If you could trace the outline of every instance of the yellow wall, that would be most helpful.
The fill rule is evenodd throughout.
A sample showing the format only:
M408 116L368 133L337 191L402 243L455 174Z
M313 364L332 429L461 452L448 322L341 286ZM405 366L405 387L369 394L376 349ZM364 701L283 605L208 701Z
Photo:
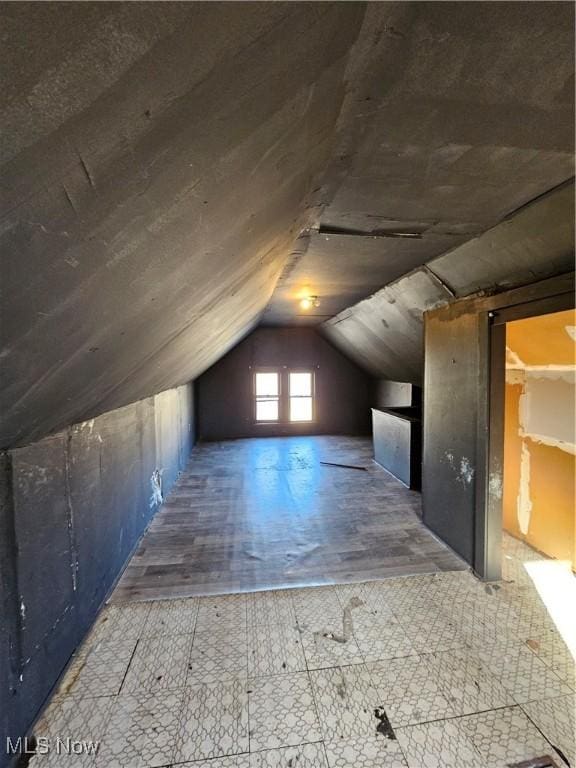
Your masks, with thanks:
M503 529L547 555L572 562L572 566L576 571L576 501L575 494L576 456L569 450L546 444L525 434L521 420L521 398L525 391L523 376L530 375L530 365L567 365L573 362L574 343L565 330L565 325L574 324L574 312L552 315L511 323L507 329L507 345L514 354L519 366L517 370L508 371L505 395ZM524 480L529 479L522 492L521 469L523 451L528 453L524 458ZM528 494L528 509L526 505L526 490ZM524 511L519 513L519 505Z
M565 328L576 326L576 311L572 309L559 312L524 319L508 323L506 329L507 346L516 353L525 365L548 365L552 364L561 365L574 365L576 352L574 341Z
M526 437L519 437L519 401L523 385L506 384L503 510L503 528L545 554L559 559L570 560L576 571L576 538L575 511L576 503L574 483L576 468L576 456L556 447L540 444ZM530 475L529 484L531 508L527 533L523 534L520 528L518 517L518 497L520 490L520 463L523 444L530 453Z

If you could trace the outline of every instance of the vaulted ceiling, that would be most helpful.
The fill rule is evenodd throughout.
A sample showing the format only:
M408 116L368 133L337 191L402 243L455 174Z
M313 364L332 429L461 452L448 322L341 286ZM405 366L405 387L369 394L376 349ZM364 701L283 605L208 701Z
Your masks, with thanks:
M344 350L354 346L334 316L351 317L369 296L412 273L415 308L426 279L438 287L453 280L465 290L481 283L527 281L532 276L522 254L509 246L505 267L466 282L465 260L477 265L486 255L466 248L516 210L573 177L573 5L568 3L164 3L20 3L0 5L1 134L2 388L0 446L22 444L55 430L197 377L260 321L270 324L317 323ZM397 348L398 366L372 352L358 362L381 376L410 371L412 364L402 351L402 326L392 323L386 345ZM570 246L564 188L551 199L564 236L559 251L539 272L553 273L568 269ZM319 296L320 305L304 315L297 302L303 290ZM434 261L434 277L421 265Z

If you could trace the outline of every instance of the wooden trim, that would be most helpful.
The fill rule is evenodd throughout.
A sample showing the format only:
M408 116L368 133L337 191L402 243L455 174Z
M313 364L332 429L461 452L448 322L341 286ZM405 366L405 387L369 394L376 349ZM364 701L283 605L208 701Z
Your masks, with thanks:
M575 297L573 292L562 294L511 306L493 312L493 324L498 325L516 320L558 312L575 308Z
M316 371L309 367L290 367L282 365L275 367L260 366L252 369L252 411L254 427L263 426L278 425L282 426L293 425L311 425L317 422L316 393ZM256 377L257 373L276 373L278 377L278 419L271 421L262 421L256 419L256 405L257 401L256 388ZM311 378L312 420L291 421L290 416L290 386L289 379L290 373L309 373Z
M574 308L575 273L572 272L494 295L468 297L451 302L424 313L425 350L427 349L426 334L429 320L438 319L445 322L467 315L479 315L478 350L480 375L477 389L476 462L477 469L475 498L473 567L477 574L487 580L499 579L501 570L502 502L504 436L505 352L505 322ZM424 485L423 490L424 521L426 522L426 489ZM427 454L426 443L428 436L424 429L424 458ZM425 360L425 388L427 364Z
M294 424L312 424L316 422L316 390L315 371L311 368L298 367L296 368L289 368L285 371L287 376L286 415L287 419L285 423ZM312 403L312 418L309 420L296 420L292 421L290 418L290 402L291 398L290 389L290 373L308 373L311 378L311 394L308 396L300 396L303 397L311 397Z
M505 326L489 324L485 335L486 347L486 363L483 367L483 383L488 393L488 398L483 398L478 434L479 465L482 469L482 476L478 478L475 523L475 556L474 571L485 580L499 580L501 575L502 508L504 431L505 363Z
M280 368L270 367L257 367L252 370L252 409L253 421L256 426L263 425L274 425L282 423L281 415L282 401L282 371ZM278 378L278 419L269 421L257 420L257 406L258 398L256 390L256 378L258 373L275 373Z
M575 272L565 273L565 274L502 292L489 295L479 295L465 297L446 303L441 306L427 311L430 316L444 313L448 308L453 316L464 314L480 312L493 312L506 309L515 306L566 294L574 296L575 286Z
M504 477L504 422L506 331L507 322L570 309L575 306L574 287L574 273L545 281L495 297L499 299L500 309L486 312L490 322L487 337L489 345L489 355L487 359L487 398L485 402L486 436L482 442L480 434L483 425L479 424L479 449L484 452L484 476L479 484L475 520L475 571L485 580L501 579L502 500ZM505 299L509 305L502 304Z

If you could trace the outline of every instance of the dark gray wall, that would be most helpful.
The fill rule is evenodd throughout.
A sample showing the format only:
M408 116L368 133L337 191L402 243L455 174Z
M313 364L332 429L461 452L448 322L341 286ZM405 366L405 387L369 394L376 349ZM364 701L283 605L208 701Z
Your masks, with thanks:
M0 351L2 362L0 448L19 447L78 422L196 378L253 329L272 297L265 319L276 324L318 323L465 240L487 230L515 210L574 176L574 7L572 3L215 2L0 3L0 68L1 264ZM421 312L445 295L417 276L401 285L395 311L386 302L397 299L394 290L327 331L346 353L380 377L417 382L421 381ZM453 252L437 265L439 277L459 294L504 280L518 283L563 270L571 251L548 252L550 232L559 247L568 227L549 209L544 220L523 231L523 244L495 242L487 253ZM303 313L294 297L305 285L322 299L316 311Z
M310 196L329 157L345 86L349 51L360 30L365 10L364 3L43 3L0 4L2 34L0 112L3 225L0 230L3 292L0 326L3 378L0 390L0 448L23 446L52 432L196 378L255 327L287 259L292 242L309 220Z
M469 563L473 564L478 435L478 409L487 398L481 391L481 373L486 376L486 369L482 367L480 337L485 332L480 315L475 313L459 315L448 307L443 312L426 317L425 332L426 354L424 392L424 439L422 489L424 522Z
M193 442L194 428L192 387L188 385L101 415L93 420L76 425L33 444L0 455L0 570L2 591L0 633L0 706L3 746L7 735L15 738L25 733L70 657L92 623L102 603L159 505L152 488L152 475L159 469L162 480L162 492L166 494L187 462Z
M424 397L423 504L423 521L467 561L479 575L489 579L500 579L501 555L500 551L502 474L503 371L505 363L505 342L499 328L509 320L574 307L574 272L508 291L461 300L425 313L425 347L426 351Z
M407 382L401 382L379 379L374 383L374 406L377 408L409 408L411 407L420 408L422 399L422 393L420 388Z
M309 433L360 434L368 433L370 422L370 378L311 328L259 328L197 380L199 439L214 440L231 438ZM255 425L253 418L252 374L254 367L303 367L315 370L316 394L316 420L313 424Z
M327 166L320 192L319 233L311 232L307 244L300 237L264 316L277 324L287 320L291 325L323 321L385 285L486 230L523 205L574 176L574 4L529 2L507 3L481 2L370 2L345 76L348 85L337 125L336 148ZM490 260L504 272L506 258L494 251L483 258L449 259L442 271L458 288L485 282ZM528 282L538 278L529 271L542 234L538 226L532 243L521 253L510 253L509 268L518 285L528 272ZM322 301L316 312L299 312L293 298L305 283ZM411 238L394 238L393 233L410 233ZM547 274L553 274L554 264L550 259ZM381 375L397 377L386 369Z
M397 412L381 410L373 407L372 418L374 457L375 461L413 490L421 490L421 462L422 458L421 441L421 421L419 417Z
M542 197L481 235L439 257L323 323L322 331L332 343L374 376L421 384L424 359L423 338L423 313L439 305L478 291L497 292L571 270L574 262L574 184L570 182Z
M504 344L493 340L492 326L516 317L540 314L574 306L574 272L508 291L461 300L425 313L425 364L423 442L423 521L466 560L479 574L488 578L499 578L501 522L498 509L502 485L501 444L498 450L492 448L497 442L504 411L498 411L498 397L494 388L498 381L492 381L492 365L504 366Z

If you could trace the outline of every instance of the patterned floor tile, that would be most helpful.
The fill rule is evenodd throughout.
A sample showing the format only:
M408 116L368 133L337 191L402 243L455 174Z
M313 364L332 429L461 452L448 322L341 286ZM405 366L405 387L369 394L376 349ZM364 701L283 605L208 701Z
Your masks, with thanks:
M219 629L212 631L196 631L193 642L189 661L188 684L193 684L230 681L239 678L247 678L247 633L245 628L235 629Z
M363 656L366 661L375 661L401 657L417 654L410 640L401 625L391 616L388 623L369 627L354 627L354 637Z
M87 768L94 764L100 741L102 741L114 698L108 697L93 699L71 696L55 698L34 729L34 735L38 738L49 739L50 751L46 754L36 754L30 762L31 765L46 768L61 765L67 760L79 768ZM65 753L59 753L57 746L57 739L91 742L95 745L95 751L91 750L88 745L85 753L69 756Z
M146 637L169 634L180 635L193 633L198 611L198 600L194 598L156 601L150 604L150 611L147 617L141 636Z
M176 748L174 762L201 760L247 752L249 747L248 728L248 695L245 681L236 680L231 682L205 684L191 687L186 691L184 706Z
M260 592L249 594L247 602L247 618L249 626L278 624L277 625L296 625L296 615L292 598L290 591L271 591L269 592Z
M419 655L366 665L378 695L378 704L384 708L394 728L427 721L446 718L454 715L453 710L436 681L435 677L426 661Z
M354 629L369 629L381 627L386 627L392 623L398 623L391 609L370 607L364 604L359 607L352 610L351 618Z
M496 677L491 674L487 668L482 665L474 655L465 650L454 650L435 654L430 654L423 657L429 666L442 693L456 714L462 715L515 704L514 700L510 693L505 689Z
M249 685L250 749L256 751L288 746L295 746L301 743L319 741L322 737L317 717L313 694L307 672L297 674L251 679Z
M312 671L310 675L321 725L326 741L352 740L361 737L374 736L379 722L374 711L378 703L377 693L372 684L370 676L365 666L351 666Z
M218 629L224 630L228 628L245 629L247 620L247 596L242 594L205 598L200 598L199 603L196 627L196 631L212 631Z
M298 589L293 591L293 602L298 623L302 626L312 631L321 631L328 627L341 631L343 615L343 608L341 604L335 587L318 587L320 588Z
M100 768L153 768L171 763L173 758L183 700L183 691L132 695L121 695L116 698L105 734L97 756L96 765Z
M406 757L409 768L487 768L480 754L457 723L457 720L442 720L439 721L401 728L396 731L397 738Z
M484 759L486 768L502 768L510 763L516 763L528 760L538 756L549 755L557 760L560 766L562 761L555 755L552 747L519 707L505 708L459 718L458 723Z
M173 600L107 608L68 669L57 695L36 728L38 732L102 742L97 757L76 758L75 764L89 768L153 768L186 761L193 768L389 768L428 768L503 768L506 763L554 750L547 740L576 765L574 695L564 695L574 687L574 663L520 559L543 559L527 547L504 536L507 570L516 581L484 584L467 572L430 574L345 585L208 598ZM388 740L377 728L384 710L398 738ZM57 765L53 755L33 757L33 764Z
M328 768L325 755L324 748L322 743L316 743L314 744L303 744L298 746L264 751L250 754L249 768Z
M326 748L329 768L406 768L407 764L399 744L397 740L388 739L380 735L353 740L346 740L335 742L326 742Z
M232 756L177 764L177 768L251 768L250 757L248 754L241 754Z
M427 596L443 610L450 607L455 603L465 600L472 595L481 596L484 589L484 585L468 571L440 573L434 575L430 590L428 591Z
M522 705L522 709L556 749L564 754L571 766L576 766L576 696L569 695L556 698L531 702Z
M430 607L431 602L429 598L411 590L404 591L398 585L393 589L389 589L386 594L384 604L387 611L391 610L396 617L401 618L404 614L409 614L415 610L425 610Z
M408 599L406 603L400 607L394 609L393 614L401 623L407 627L416 626L420 623L428 623L438 617L442 617L446 621L450 619L437 605L427 598L418 599L414 600Z
M143 691L170 690L185 687L193 635L161 635L156 637L141 639L138 643L122 687L122 692L133 693Z
M490 645L477 651L478 658L513 696L517 704L541 698L550 698L570 693L572 689L560 680L558 676L550 669L524 644L516 640L510 640L506 642Z
M392 608L387 600L387 592L383 586L383 582L369 582L361 584L355 584L337 585L336 590L343 607L349 606L352 600L358 607L353 610L354 626L373 626L379 624L386 623L393 614Z
M499 630L510 637L523 641L536 636L550 632L555 633L556 629L554 622L548 613L546 609L539 605L533 603L516 606L513 606L516 616L512 613L504 619L499 616Z
M71 694L90 698L117 694L120 689L137 643L136 639L120 642L100 642L81 650L71 663L58 690L59 695Z
M255 677L294 672L306 671L306 661L304 655L300 631L297 627L289 625L279 625L263 626L249 627L248 636L248 673L250 677Z
M319 632L303 631L301 637L308 669L317 669L328 668L341 665L363 664L364 658L353 635L344 642L340 642L337 638L342 639L342 626L335 628L328 628L324 631Z
M535 655L565 683L569 685L573 690L576 690L576 661L565 642L559 637L557 633L548 633L545 635L538 635L537 637L528 639L525 643Z
M107 606L101 613L92 630L89 637L89 642L114 642L130 640L137 640L140 636L150 611L150 603L136 603L134 604Z
M360 599L365 605L372 607L381 603L382 599L382 594L380 588L380 582L371 581L373 582L364 582L335 585L336 592L342 604L346 604L351 598L356 597Z
M465 647L467 638L460 632L458 623L435 610L432 604L426 612L414 612L409 614L399 614L399 621L415 650L420 653L428 653Z

